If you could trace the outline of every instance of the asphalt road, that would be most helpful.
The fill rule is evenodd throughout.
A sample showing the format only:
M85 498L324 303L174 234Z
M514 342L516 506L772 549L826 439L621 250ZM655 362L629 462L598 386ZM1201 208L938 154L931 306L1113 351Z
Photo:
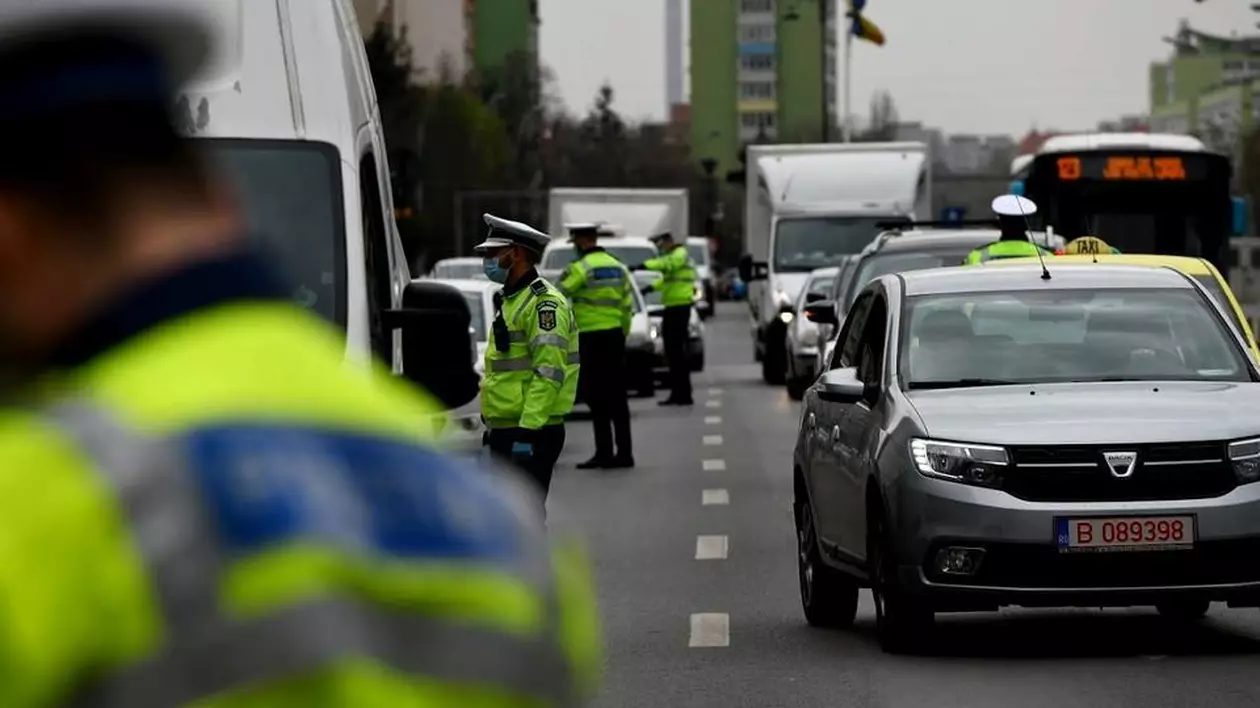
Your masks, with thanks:
M605 686L598 708L752 707L1005 708L1154 708L1260 706L1260 610L1229 610L1217 604L1203 624L1180 628L1161 622L1152 610L1004 611L998 614L942 615L932 656L907 658L884 655L873 638L874 611L864 590L856 628L842 632L808 628L799 606L791 515L790 459L800 408L780 389L763 385L752 359L744 304L727 302L707 325L708 370L695 376L697 406L691 409L659 408L649 400L633 401L637 470L581 473L573 467L593 451L589 424L573 422L550 498L550 524L557 533L581 533L593 558L601 600L607 651Z

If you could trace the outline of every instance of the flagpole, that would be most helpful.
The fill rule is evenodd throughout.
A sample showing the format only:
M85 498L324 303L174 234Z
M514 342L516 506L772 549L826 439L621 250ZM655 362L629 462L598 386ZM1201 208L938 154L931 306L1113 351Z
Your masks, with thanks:
M853 31L851 26L846 28L845 37L845 57L843 71L843 104L842 111L843 143L851 142L852 136L850 97Z

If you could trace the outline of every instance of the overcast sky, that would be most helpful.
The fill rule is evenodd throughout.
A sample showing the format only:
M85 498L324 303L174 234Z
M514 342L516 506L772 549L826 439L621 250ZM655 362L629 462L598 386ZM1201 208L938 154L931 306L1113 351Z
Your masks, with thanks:
M918 120L954 133L965 132L1021 134L1031 127L1069 129L1093 128L1098 121L1148 110L1148 64L1166 57L1171 48L1160 39L1174 32L1183 16L1196 28L1225 35L1251 32L1260 16L1251 12L1249 0L1007 0L868 0L866 15L882 28L888 40L883 48L857 41L854 50L853 81L854 110L864 115L874 90L891 90L903 120ZM557 73L560 93L571 111L584 113L605 78L613 84L620 111L633 118L664 118L664 0L540 0L542 61Z

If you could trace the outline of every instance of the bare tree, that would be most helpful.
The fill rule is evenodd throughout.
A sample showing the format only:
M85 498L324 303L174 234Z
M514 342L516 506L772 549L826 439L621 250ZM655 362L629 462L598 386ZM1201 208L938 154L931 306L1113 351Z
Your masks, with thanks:
M882 89L872 97L870 108L870 116L868 125L865 130L854 137L856 142L866 142L889 141L895 139L899 118L895 102L890 92Z

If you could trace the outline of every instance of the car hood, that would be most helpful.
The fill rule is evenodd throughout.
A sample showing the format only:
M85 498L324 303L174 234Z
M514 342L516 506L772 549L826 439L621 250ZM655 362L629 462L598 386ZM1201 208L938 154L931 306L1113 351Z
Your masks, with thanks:
M922 418L928 436L941 439L1010 445L1021 444L1081 444L1132 443L1231 439L1260 435L1260 384L1217 382L1122 382L1008 386L910 392L908 397Z

